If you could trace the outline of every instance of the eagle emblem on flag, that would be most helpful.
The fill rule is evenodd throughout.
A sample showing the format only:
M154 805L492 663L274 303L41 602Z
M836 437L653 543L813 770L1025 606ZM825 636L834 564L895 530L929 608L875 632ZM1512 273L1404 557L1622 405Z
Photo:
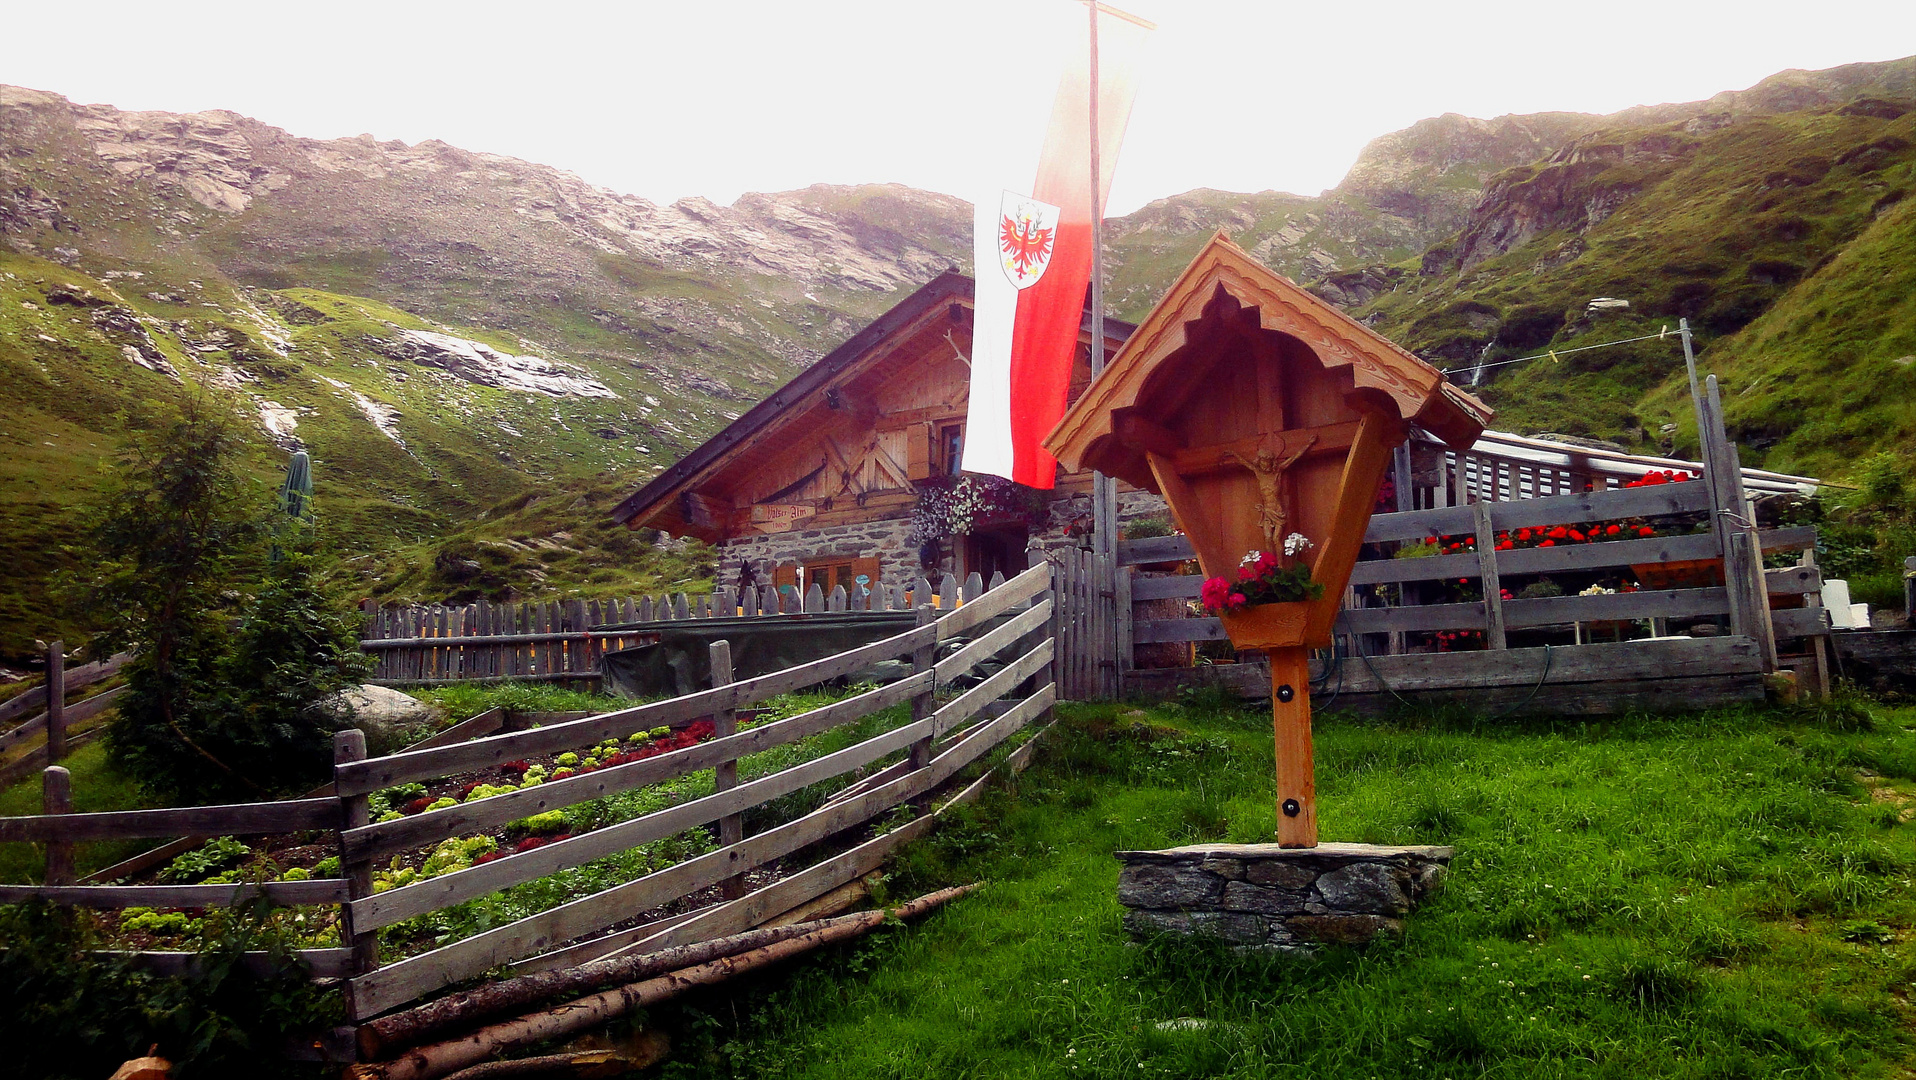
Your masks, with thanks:
M1020 291L1037 283L1045 273L1055 249L1060 208L1006 190L1002 197L999 217L997 246L1000 264L1008 280Z

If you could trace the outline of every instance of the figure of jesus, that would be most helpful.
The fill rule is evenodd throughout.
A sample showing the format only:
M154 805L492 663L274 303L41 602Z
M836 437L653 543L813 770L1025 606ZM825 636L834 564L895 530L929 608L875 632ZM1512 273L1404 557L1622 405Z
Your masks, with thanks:
M1306 454L1319 439L1313 435L1287 457L1281 459L1269 447L1261 448L1254 459L1232 451L1231 456L1255 475L1260 495L1258 509L1261 527L1267 542L1266 550L1274 554L1280 553L1282 540L1288 533L1288 511L1283 490L1284 473Z

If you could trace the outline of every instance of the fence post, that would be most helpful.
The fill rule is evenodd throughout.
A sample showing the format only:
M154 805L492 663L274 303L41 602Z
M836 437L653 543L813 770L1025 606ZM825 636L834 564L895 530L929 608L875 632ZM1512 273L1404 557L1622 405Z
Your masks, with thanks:
M1476 543L1486 615L1486 648L1494 650L1505 650L1507 646L1501 591L1495 544L1495 532L1492 526L1490 504L1485 502L1473 503L1476 527Z
M911 720L915 723L931 715L934 710L934 688L928 688L911 698ZM931 760L933 739L928 735L912 744L909 757L910 767L914 771L928 766ZM930 671L934 667L937 645L935 640L917 648L912 655L914 674ZM928 589L925 602L919 603L915 609L915 625L921 628L936 621L937 611L930 603Z
M45 732L46 738L47 762L55 766L66 757L66 736L64 662L64 642L55 640L48 646L46 658L46 679L47 707Z
M1742 486L1740 463L1735 447L1727 440L1717 379L1713 374L1704 381L1707 429L1702 435L1712 443L1711 463L1717 466L1718 476L1710 482L1715 530L1722 546L1726 589L1730 601L1733 632L1753 638L1763 652L1767 671L1777 670L1777 654L1759 543L1756 538L1754 522L1745 517L1751 511Z
M43 813L51 816L72 813L70 773L65 767L54 765L44 769L42 775L43 797ZM68 841L48 841L45 847L46 861L44 884L51 886L73 885L75 878L72 843Z
M711 684L714 689L730 684L734 679L729 640L717 640L709 645ZM719 819L719 838L722 848L738 844L743 841L742 814L732 814ZM729 759L715 764L715 791L726 791L738 785L738 768L736 759ZM722 738L736 733L736 710L728 707L714 711L714 738ZM720 884L722 899L734 900L743 896L747 890L743 873L723 880Z
M339 846L342 876L346 882L348 903L340 906L340 942L352 949L351 968L354 975L364 975L379 965L377 932L355 933L350 902L373 894L373 863L370 857L349 862L343 841ZM350 729L335 733L334 744L335 768L335 793L339 792L338 765L364 760L367 756L366 740L362 730ZM340 796L341 831L369 824L369 799L367 795Z

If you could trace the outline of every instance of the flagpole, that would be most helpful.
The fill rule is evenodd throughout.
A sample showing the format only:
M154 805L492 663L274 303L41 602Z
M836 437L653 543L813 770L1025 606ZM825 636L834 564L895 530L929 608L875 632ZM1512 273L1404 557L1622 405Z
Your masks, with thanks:
M1105 368L1102 225L1103 210L1101 175L1099 58L1098 27L1101 4L1096 0L1088 0L1089 24L1089 134L1092 262L1090 371L1094 380ZM1093 550L1102 574L1117 574L1117 512L1115 482L1110 476L1093 471ZM1115 617L1104 622L1110 629L1111 641L1098 643L1109 648L1112 663L1108 671L1099 671L1096 682L1104 687L1106 697L1120 695L1119 677L1129 658L1117 657L1117 624L1129 616L1129 612L1114 612ZM1098 591L1116 600L1115 577L1097 582Z

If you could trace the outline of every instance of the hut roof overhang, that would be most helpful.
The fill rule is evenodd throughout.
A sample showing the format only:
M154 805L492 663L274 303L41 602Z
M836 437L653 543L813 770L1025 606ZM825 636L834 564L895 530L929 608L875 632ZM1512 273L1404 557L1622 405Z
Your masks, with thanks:
M1449 382L1442 372L1262 264L1219 232L1208 242L1045 440L1047 448L1070 470L1093 467L1155 492L1158 486L1146 460L1147 449L1126 427L1126 417L1138 406L1155 372L1176 359L1189 342L1186 329L1204 320L1206 309L1225 297L1254 316L1259 327L1291 336L1306 346L1327 369L1349 368L1357 396L1431 433L1453 448L1468 449L1494 414L1484 403Z
M656 523L675 531L701 535L703 531L679 514L680 497L713 479L738 460L747 447L780 437L783 429L799 430L805 418L833 389L845 386L881 363L896 344L936 322L950 320L953 304L968 310L973 306L974 279L950 269L916 290L690 453L633 492L610 512L614 521L635 528ZM1107 317L1102 321L1107 342L1123 342L1134 330L1133 324ZM1082 326L1082 338L1088 341L1092 325L1088 311Z

